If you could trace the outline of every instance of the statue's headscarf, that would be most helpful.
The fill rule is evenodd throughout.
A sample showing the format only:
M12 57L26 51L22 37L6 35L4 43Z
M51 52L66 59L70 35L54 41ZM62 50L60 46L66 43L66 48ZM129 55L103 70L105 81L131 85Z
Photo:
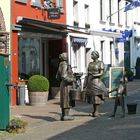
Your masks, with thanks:
M66 60L64 61L68 60L68 55L65 51L63 54L62 52L59 56L60 61L61 60Z
M99 53L96 51L92 51L91 55L95 58L99 58Z

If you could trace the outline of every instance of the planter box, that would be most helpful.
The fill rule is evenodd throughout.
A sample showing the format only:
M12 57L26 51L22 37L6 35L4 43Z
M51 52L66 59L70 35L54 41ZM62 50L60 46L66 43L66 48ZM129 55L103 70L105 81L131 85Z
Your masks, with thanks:
M44 92L29 92L29 104L33 106L46 106L47 105L48 97L48 91Z

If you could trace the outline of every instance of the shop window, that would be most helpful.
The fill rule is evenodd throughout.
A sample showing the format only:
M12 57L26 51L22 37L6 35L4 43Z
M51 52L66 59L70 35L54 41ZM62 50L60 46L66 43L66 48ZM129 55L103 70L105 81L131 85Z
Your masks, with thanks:
M28 79L31 75L36 74L40 74L40 40L35 38L24 38L20 37L19 40L19 51L18 55L19 54L18 58L19 78L21 79Z
M28 0L14 0L17 2L25 3L26 5L27 1Z
M31 0L31 5L37 7L42 7L41 1L39 0Z

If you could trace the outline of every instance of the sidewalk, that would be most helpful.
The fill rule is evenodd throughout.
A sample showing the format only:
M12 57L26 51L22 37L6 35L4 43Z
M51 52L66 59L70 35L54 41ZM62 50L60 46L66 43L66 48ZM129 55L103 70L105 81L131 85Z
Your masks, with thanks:
M108 118L108 117L111 113L113 109L114 100L110 99L105 102L101 107L100 111L102 116L99 118L93 118L88 115L92 110L92 104L88 104L84 102L78 102L76 103L76 107L71 110L70 114L74 116L76 120L72 121L68 121L64 122L60 121L60 117L61 113L59 103L59 99L57 99L49 100L47 106L43 107L25 106L19 106L11 107L11 117L15 116L19 116L20 117L28 122L28 125L25 133L16 135L6 140L67 140L81 140L79 139L86 140L94 139L97 140L118 140L116 139L123 140L128 140L132 138L132 140L136 140L140 139L139 133L140 131L140 95L140 80L136 80L128 83L128 95L126 98L126 104L131 102L136 102L138 103L137 108L137 114L132 115L128 115L127 112L127 107L126 110L126 116L124 119L120 119L121 112L121 108L118 108L116 117L113 119ZM117 138L113 137L115 136L119 137ZM110 133L113 132L113 134ZM130 132L132 131L133 133ZM133 139L132 137L133 134Z

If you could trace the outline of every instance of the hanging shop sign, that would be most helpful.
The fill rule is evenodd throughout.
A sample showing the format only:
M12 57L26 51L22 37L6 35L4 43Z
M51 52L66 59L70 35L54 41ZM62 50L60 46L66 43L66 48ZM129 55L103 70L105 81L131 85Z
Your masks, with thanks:
M48 11L48 19L59 19L60 17L60 9L58 8L50 8L46 11Z

